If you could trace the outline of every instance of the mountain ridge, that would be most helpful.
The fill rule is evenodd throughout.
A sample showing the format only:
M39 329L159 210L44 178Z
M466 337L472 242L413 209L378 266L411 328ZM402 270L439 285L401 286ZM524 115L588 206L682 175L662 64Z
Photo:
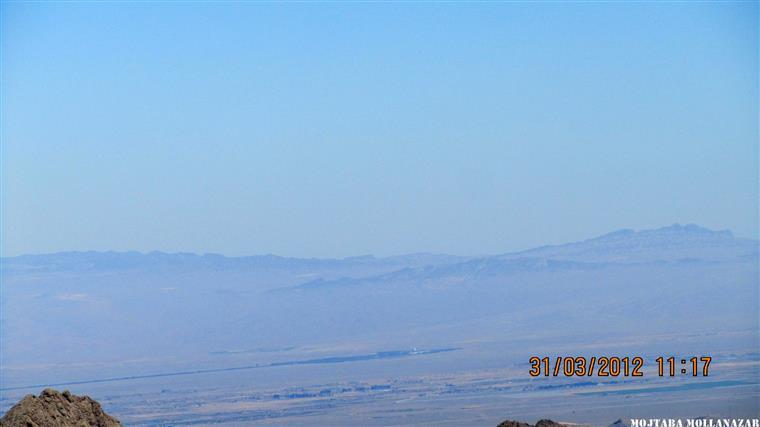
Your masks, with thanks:
M758 240L745 238L736 238L729 229L713 230L694 224L687 224L683 225L676 223L669 226L651 229L634 230L627 228L617 230L586 239L552 245L544 245L517 251L512 251L499 254L471 255L455 255L451 254L421 251L381 257L369 254L338 258L326 257L295 257L270 254L261 254L237 256L228 256L216 253L170 252L156 250L145 252L132 250L126 251L98 251L94 250L76 251L63 251L43 253L29 253L7 257L0 257L0 261L4 262L26 260L50 258L68 258L108 256L135 257L181 260L228 260L272 262L281 261L338 262L350 262L359 263L410 259L453 258L464 259L497 256L513 256L540 250L594 242L604 241L626 237L665 234L686 234L719 237L741 242L758 242Z

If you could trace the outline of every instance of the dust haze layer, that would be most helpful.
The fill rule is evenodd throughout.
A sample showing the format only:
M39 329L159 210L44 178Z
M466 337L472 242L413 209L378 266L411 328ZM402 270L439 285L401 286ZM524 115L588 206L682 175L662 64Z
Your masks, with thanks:
M758 352L758 241L735 238L729 231L713 231L693 225L675 225L653 230L622 230L583 241L513 253L471 257L424 253L382 258L363 256L340 259L303 259L274 256L227 257L214 255L120 252L72 252L2 258L2 386L5 390L32 385L79 383L92 395L113 391L108 379L129 378L151 390L150 375L195 372L171 384L243 387L252 376L262 386L409 377L517 368L518 380L524 376L522 367L530 355L581 354L655 355L660 354L715 354L717 362L750 357ZM256 368L236 376L224 372L243 367ZM91 380L106 382L89 390ZM488 395L498 400L499 391Z

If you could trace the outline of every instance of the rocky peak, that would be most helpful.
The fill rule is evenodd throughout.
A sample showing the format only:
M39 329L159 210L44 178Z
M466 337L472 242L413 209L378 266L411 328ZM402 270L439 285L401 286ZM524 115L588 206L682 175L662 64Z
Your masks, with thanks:
M117 427L122 425L119 421L105 413L98 402L87 396L77 396L72 394L67 390L62 393L52 389L45 389L39 396L27 395L7 412L0 420L0 427L47 427L51 426L64 427Z

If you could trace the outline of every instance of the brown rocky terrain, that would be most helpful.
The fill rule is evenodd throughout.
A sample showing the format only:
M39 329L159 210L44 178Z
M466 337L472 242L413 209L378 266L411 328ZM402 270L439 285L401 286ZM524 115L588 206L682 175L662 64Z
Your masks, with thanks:
M537 422L535 426L530 424L517 421L510 420L506 420L500 423L497 427L569 427L569 426L555 422L551 420L542 419Z
M122 426L120 422L103 411L99 403L87 396L76 396L67 391L61 392L51 389L45 389L39 396L27 395L7 412L0 420L0 427L117 427Z

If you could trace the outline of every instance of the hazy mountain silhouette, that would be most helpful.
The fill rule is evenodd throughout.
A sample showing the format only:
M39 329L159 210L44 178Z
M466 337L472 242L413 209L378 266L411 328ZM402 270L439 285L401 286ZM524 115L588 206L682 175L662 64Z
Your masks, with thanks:
M522 354L529 347L512 345L511 341L541 338L542 345L598 342L600 346L634 336L713 334L749 347L757 327L758 273L758 241L735 238L730 232L676 225L653 230L619 231L583 241L491 256L463 257L435 254L416 254L382 258L364 256L341 259L302 259L273 256L231 257L208 255L125 252L72 252L2 258L2 288L0 328L3 336L3 387L192 370L229 367L233 358L240 365L329 357L346 357L404 348L462 348L443 357L478 366Z

